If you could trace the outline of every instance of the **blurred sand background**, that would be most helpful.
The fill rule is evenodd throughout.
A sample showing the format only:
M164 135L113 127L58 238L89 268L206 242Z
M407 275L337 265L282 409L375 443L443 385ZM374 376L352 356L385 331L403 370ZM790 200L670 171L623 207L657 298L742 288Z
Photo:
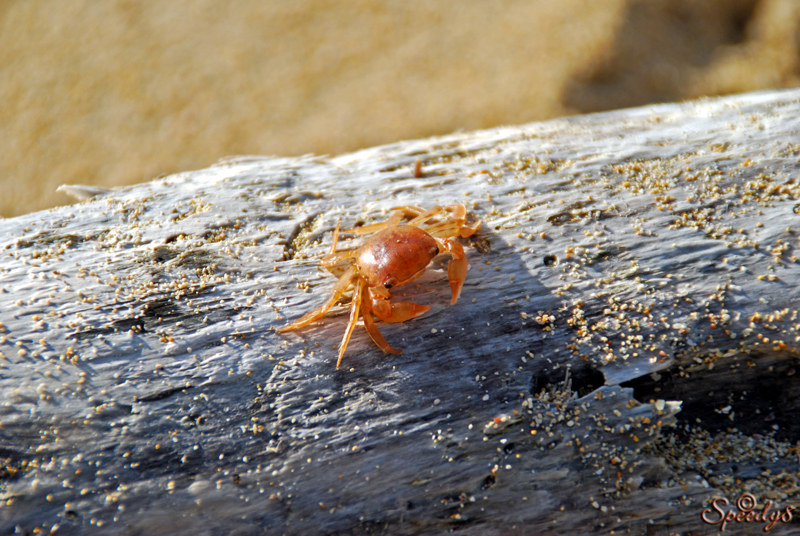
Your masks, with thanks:
M227 0L0 0L0 216L9 217L73 201L55 190L61 184L125 185L150 180L160 175L205 167L225 156L239 154L336 154L389 142L587 112L760 89L800 85L800 0L382 0Z

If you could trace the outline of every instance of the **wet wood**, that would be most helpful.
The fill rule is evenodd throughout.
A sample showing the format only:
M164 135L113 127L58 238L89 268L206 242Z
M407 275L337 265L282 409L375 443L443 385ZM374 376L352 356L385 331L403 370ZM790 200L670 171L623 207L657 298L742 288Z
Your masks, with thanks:
M58 534L205 533L333 534L574 534L578 533L661 534L715 529L700 519L709 499L734 493L700 470L683 471L656 442L687 426L797 442L795 370L797 364L798 236L800 91L781 91L635 109L395 144L332 158L240 158L131 188L95 192L72 186L89 201L0 222L0 524L4 531L58 527ZM358 325L339 371L335 369L338 342L348 321L346 302L322 321L296 332L278 334L274 330L324 302L336 279L317 267L339 219L346 228L381 221L393 206L464 203L482 230L463 241L471 266L460 300L450 306L445 255L416 283L393 293L432 308L416 320L379 328L402 355L384 355ZM737 468L719 457L719 474L754 476L759 462ZM796 495L776 487L761 494L789 505ZM752 533L761 527L729 523L725 533ZM796 470L788 458L773 460L773 469Z

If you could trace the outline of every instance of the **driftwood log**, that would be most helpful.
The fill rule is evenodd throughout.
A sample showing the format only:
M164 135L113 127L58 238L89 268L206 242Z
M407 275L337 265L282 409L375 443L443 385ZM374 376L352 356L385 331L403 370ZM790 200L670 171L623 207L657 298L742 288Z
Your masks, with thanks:
M0 222L0 534L441 534L715 534L715 496L733 503L746 491L774 512L798 506L798 331L800 184L800 91L794 89L640 108L389 145L338 157L240 158L130 188L106 190L72 186L65 189L90 200ZM395 290L433 308L415 321L379 326L390 343L405 350L402 355L384 355L358 326L340 370L335 369L337 346L347 322L346 304L304 330L278 335L274 330L324 302L336 279L317 267L339 219L344 228L385 220L392 206L464 203L482 230L463 242L471 265L460 301L451 307L443 255L417 283ZM731 521L724 533L758 534L767 522ZM770 532L789 533L798 525L784 516Z

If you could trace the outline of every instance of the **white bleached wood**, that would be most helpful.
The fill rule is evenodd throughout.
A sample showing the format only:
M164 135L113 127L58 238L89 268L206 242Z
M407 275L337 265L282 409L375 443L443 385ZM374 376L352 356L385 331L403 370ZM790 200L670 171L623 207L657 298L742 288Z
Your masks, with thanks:
M720 494L696 475L677 480L663 460L639 451L676 418L682 400L634 399L632 384L667 374L738 368L750 352L782 365L796 361L797 246L800 92L794 89L648 107L399 143L336 157L242 158L133 187L104 192L102 198L0 222L0 460L0 523L3 529L59 525L61 534L191 533L357 534L573 534L592 531L643 534L709 529L700 517L706 499ZM471 267L459 302L450 307L445 255L416 283L396 292L433 308L413 322L379 326L389 343L405 353L385 356L358 325L338 372L335 347L347 322L346 307L336 307L324 320L299 331L277 335L274 330L324 302L336 279L316 267L339 219L344 227L384 220L393 206L464 203L482 230L464 243ZM572 398L563 384L542 399L541 390L571 377ZM709 373L702 393L725 386ZM423 160L424 177L413 178L416 158ZM736 373L725 372L724 383L736 384Z

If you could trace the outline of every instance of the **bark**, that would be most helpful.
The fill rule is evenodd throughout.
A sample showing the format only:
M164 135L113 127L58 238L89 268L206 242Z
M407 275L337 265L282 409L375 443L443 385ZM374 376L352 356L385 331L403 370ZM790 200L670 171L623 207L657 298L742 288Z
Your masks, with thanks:
M789 506L797 493L760 476L765 470L797 475L797 459L779 446L797 442L797 282L800 91L791 90L647 107L388 145L337 157L239 158L138 186L107 191L70 187L89 201L0 222L0 533L58 527L58 534L436 534L453 531L463 534L661 534L719 530L700 519L712 497L735 499L736 479L761 483L758 498ZM321 321L294 333L273 331L323 303L337 279L317 266L340 219L344 228L385 220L394 206L464 203L482 230L463 242L471 267L460 300L451 306L445 254L419 280L392 293L432 307L424 316L401 324L377 324L388 341L404 354L384 355L358 325L339 371L335 369L337 347L348 320L347 298ZM774 450L733 464L720 452L713 472L673 459L667 438L682 442L704 432L769 441ZM728 523L727 533L755 533L763 523ZM422 177L414 177L416 159L422 160ZM787 531L790 524L779 522L771 532Z

